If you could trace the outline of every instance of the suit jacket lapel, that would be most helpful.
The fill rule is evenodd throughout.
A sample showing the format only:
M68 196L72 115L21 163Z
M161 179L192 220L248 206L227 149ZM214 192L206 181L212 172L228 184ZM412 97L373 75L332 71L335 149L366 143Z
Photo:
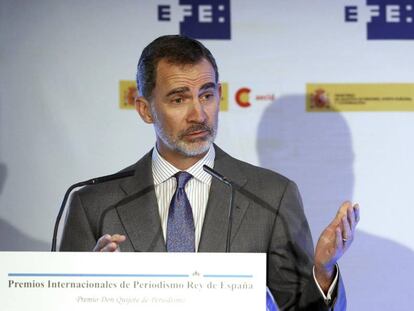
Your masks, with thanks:
M226 247L226 242L228 223L228 216L230 197L230 190L228 186L213 178L210 191L199 247L199 252L224 252ZM248 180L240 171L234 159L232 158L215 145L216 156L213 168L236 184L234 200L233 219L231 241L235 237L249 204L249 200L240 194L236 189L243 187Z
M131 243L134 251L153 252L162 252L166 250L158 209L158 205L155 193L152 173L151 158L151 151L136 164L136 171L133 179L122 183L121 187L128 196L118 205L116 209L122 224Z

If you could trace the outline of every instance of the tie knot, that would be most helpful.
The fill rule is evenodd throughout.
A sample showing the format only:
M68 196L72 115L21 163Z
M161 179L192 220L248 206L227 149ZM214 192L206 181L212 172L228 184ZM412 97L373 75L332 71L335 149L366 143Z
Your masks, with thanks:
M177 181L177 188L179 189L183 189L188 181L193 177L190 173L184 171L180 171L174 175Z

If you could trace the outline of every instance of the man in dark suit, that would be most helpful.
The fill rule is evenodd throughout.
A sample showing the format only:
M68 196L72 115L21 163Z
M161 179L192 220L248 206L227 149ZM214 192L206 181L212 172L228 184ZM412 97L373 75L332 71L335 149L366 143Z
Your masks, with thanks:
M82 189L73 195L60 247L63 251L179 251L224 252L226 247L227 216L230 193L227 187L203 171L202 166L207 164L234 182L236 188L230 252L264 252L268 254L268 268L267 283L281 310L328 310L333 307L337 310L345 309L346 301L343 286L336 263L352 242L356 224L359 220L359 207L346 202L342 205L334 219L321 235L314 252L310 233L297 187L292 181L274 172L245 163L231 157L213 143L217 131L219 104L221 93L216 62L210 52L198 41L180 36L164 36L155 40L144 49L138 64L137 80L139 92L136 102L136 108L143 121L154 125L157 146L130 168L136 170L134 176ZM183 217L178 217L178 206L188 209ZM188 177L182 185L180 179L184 174Z

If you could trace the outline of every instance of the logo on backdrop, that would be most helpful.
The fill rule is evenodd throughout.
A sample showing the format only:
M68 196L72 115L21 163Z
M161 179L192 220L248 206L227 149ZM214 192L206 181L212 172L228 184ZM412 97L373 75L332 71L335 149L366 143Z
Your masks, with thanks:
M134 80L121 80L119 83L119 108L122 109L135 109L135 97L138 95L136 83Z
M243 87L238 90L235 94L235 100L238 105L243 108L247 108L251 106L252 106L251 97L250 95L252 91L251 89L247 87ZM257 101L261 101L272 102L276 99L274 94L268 94L260 95L256 94L253 98Z
M375 111L414 111L414 97L413 90L414 84L406 83L308 83L306 86L306 111L311 112L326 112Z
M329 95L324 89L320 88L319 88L309 94L310 98L310 108L315 108L324 109L322 108L329 109L330 107L330 102Z
M180 23L180 34L188 36L197 39L218 39L231 40L231 34L230 5L230 0L179 0L179 12L173 11L173 6L163 4L158 6L158 21L163 22L171 22L173 16L179 15Z
M346 22L350 23L359 21L361 17L360 15L368 9L367 36L367 40L407 40L414 39L414 0L366 0L367 4L367 8L362 8L355 5L350 5L345 7L344 16Z

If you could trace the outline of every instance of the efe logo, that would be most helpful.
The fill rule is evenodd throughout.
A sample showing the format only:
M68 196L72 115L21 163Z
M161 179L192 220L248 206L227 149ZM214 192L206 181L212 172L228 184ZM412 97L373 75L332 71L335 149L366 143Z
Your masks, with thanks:
M180 0L179 5L182 10L180 24L180 34L188 36L197 39L231 39L230 12L230 0ZM172 14L170 5L158 5L158 20L162 22L171 21L171 16Z
M413 0L367 0L367 4L369 12L370 19L367 24L367 40L403 40L414 39L414 7ZM359 22L359 10L358 6L353 5L345 7L345 22Z

